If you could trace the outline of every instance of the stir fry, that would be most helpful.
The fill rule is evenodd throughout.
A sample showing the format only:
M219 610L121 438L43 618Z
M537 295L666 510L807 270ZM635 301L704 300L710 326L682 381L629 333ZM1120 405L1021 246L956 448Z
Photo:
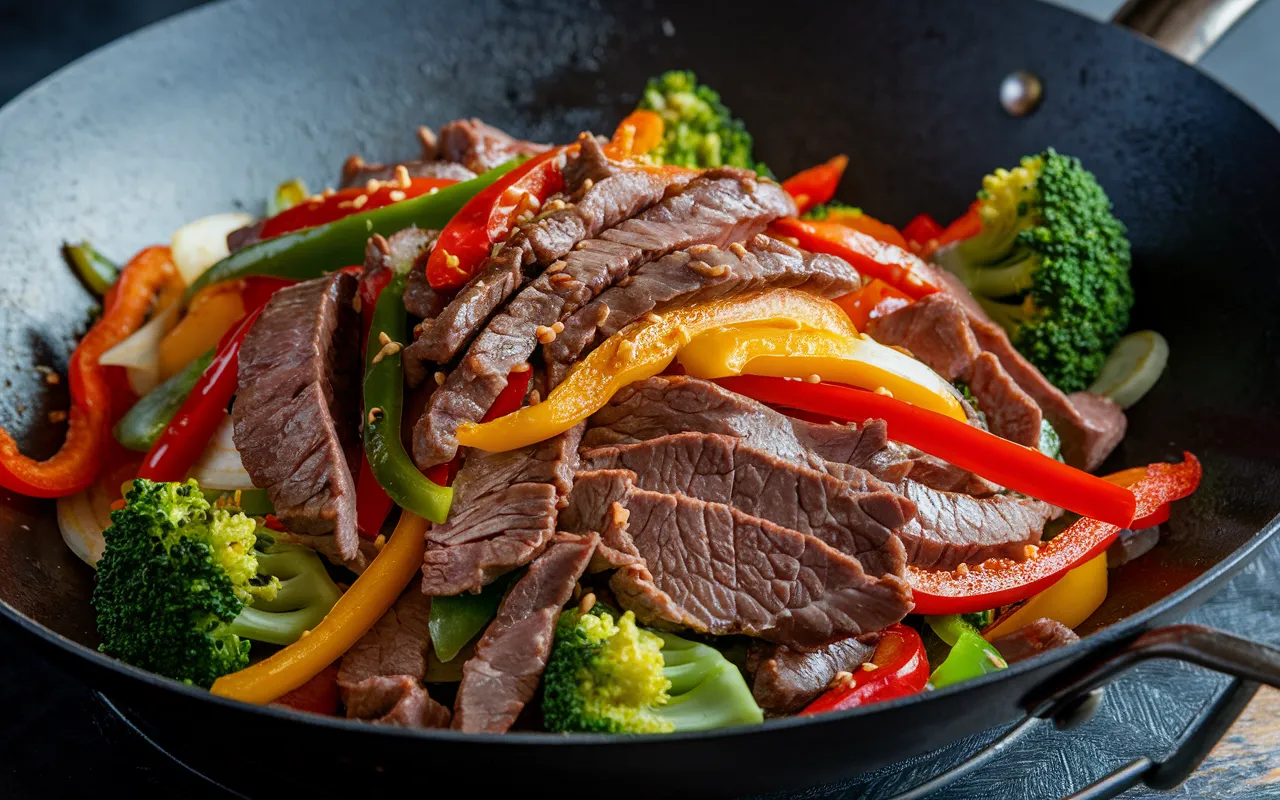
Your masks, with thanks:
M65 247L69 262L103 309L70 358L67 441L51 459L34 460L0 430L0 486L56 502L63 539L96 572L93 599L103 653L232 699L405 727L656 735L761 723L767 718L835 712L969 682L1071 642L1105 601L1112 569L1157 545L1173 503L1196 490L1201 469L1194 455L1097 475L1125 434L1127 409L1157 383L1170 351L1156 331L1129 332L1131 247L1102 187L1078 159L1047 148L982 178L970 210L945 226L924 214L898 228L836 198L858 154L838 154L781 182L757 155L746 124L689 71L656 76L614 131L551 144L529 143L472 118L420 130L421 156L389 165L351 156L336 187L312 195L298 178L282 182L259 219L237 211L195 221L119 266L85 242Z

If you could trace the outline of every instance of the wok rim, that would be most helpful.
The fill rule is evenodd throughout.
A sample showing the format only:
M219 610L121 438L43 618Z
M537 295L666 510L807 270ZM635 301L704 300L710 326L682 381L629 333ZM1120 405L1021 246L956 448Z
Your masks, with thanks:
M176 692L199 702L213 703L232 713L261 714L280 722L309 725L330 731L411 741L441 741L459 744L526 746L593 746L662 742L712 741L768 734L802 726L837 725L862 715L887 714L907 706L927 703L1055 665L1065 666L1139 635L1152 621L1198 598L1202 602L1223 588L1210 584L1223 583L1254 559L1280 529L1279 512L1246 541L1193 580L1136 613L1091 634L1072 645L1054 649L964 683L837 712L770 719L760 723L713 730L644 735L526 732L502 733L467 733L450 729L417 729L378 725L342 717L303 712L272 704L258 705L217 695L210 691L144 670L113 658L58 633L0 600L0 620L45 646L121 677L164 692ZM0 126L22 106L74 72L132 42L203 15L217 13L246 0L219 0L164 17L115 39L71 61L20 92L0 108ZM1254 103L1209 74L1170 55L1146 37L1131 30L1043 0L1035 0L1040 9L1084 19L1099 27L1118 30L1168 61L1199 76L1279 134L1280 124L1261 112ZM73 679L110 699L114 692L100 690L76 675Z

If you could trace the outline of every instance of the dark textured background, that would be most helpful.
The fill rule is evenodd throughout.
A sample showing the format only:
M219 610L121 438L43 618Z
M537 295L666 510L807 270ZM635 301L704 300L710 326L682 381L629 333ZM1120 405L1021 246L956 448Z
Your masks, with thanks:
M0 798L117 796L148 797L216 797L153 751L110 714L88 692L54 668L25 653L0 632L0 700L7 712L0 726ZM1044 732L1018 748L995 767L939 796L943 800L978 797L1021 798L1061 796L1137 755L1158 755L1224 681L1178 665L1150 664L1111 688L1098 718L1072 734ZM0 3L0 102L78 55L195 3L178 0L152 0L145 2ZM1280 626L1270 613L1280 605L1275 576L1280 573L1280 545L1238 577L1227 590L1191 618L1280 645ZM1280 797L1280 787L1267 781L1280 773L1280 754L1249 748L1249 742L1239 741L1237 757L1215 761L1175 793L1183 797ZM1232 57L1213 55L1209 66L1241 91L1257 90L1253 97L1273 119L1280 117L1280 98L1267 91L1275 85L1274 51L1259 50L1253 73L1223 74L1223 66L1248 69L1233 47ZM947 748L936 761L920 761L920 777L930 775L939 764L957 760L985 736ZM903 776L886 774L823 796L861 796ZM1247 47L1267 41L1250 28L1233 36ZM1272 0L1254 17L1276 18L1279 4ZM1109 0L1080 0L1090 11L1103 12Z

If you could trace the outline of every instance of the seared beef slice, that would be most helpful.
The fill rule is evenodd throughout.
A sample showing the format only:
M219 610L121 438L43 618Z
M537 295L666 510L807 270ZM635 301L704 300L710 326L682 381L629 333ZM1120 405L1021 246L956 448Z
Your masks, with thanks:
M351 303L357 283L353 275L336 273L277 291L243 341L239 357L238 389L232 412L235 445L255 486L266 488L279 519L304 541L333 535L341 558L354 567L364 566L357 539L354 485L347 455L358 453L359 339L358 319Z
M724 245L759 232L769 221L795 210L792 201L777 184L761 181L751 172L726 168L707 171L688 183L684 190L594 238L581 243L566 257L564 267L552 274L549 269L524 288L481 332L445 383L432 395L428 407L415 426L413 444L415 462L422 469L451 460L457 449L456 431L461 423L479 421L505 386L510 370L528 359L539 344L538 330L552 327L561 317L576 311L639 264L699 243Z
M585 571L599 538L557 533L548 547L504 598L497 615L478 643L474 657L465 664L454 710L453 728L467 732L503 733L508 730L535 693L550 654L556 625L561 609L570 598L575 584Z
M754 643L749 653L748 667L753 676L752 692L758 704L771 715L796 714L824 693L840 671L853 672L874 655L878 634L870 634L863 637L843 639L820 648L809 650L765 643Z
M745 634L791 645L813 647L881 628L899 620L911 609L910 586L899 576L870 577L855 557L845 555L816 538L743 513L727 505L635 488L628 471L612 470L581 475L576 483L563 519L579 529L600 532L606 540L623 541L644 561L616 571L610 583L620 604L644 622L673 624L716 635Z

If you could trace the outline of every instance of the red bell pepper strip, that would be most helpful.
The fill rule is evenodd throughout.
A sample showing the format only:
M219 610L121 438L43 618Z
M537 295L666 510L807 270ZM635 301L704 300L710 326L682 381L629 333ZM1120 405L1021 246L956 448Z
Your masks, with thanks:
M930 570L908 567L908 580L912 585L916 613L932 615L977 612L1026 600L1050 587L1069 571L1096 557L1115 541L1121 526L1083 517L1040 547L1032 557L1020 562L1003 559L991 559L979 565L958 571ZM1184 453L1184 461L1176 464L1156 463L1146 468L1146 475L1130 487L1137 501L1137 516L1141 519L1149 516L1158 509L1191 494L1198 486L1201 476L1201 465L1192 453Z
M373 210L455 184L455 180L432 178L411 178L408 187L392 182L384 182L374 191L370 192L364 187L355 187L339 191L329 195L307 200L264 221L260 234L261 238L265 239L332 222L355 213ZM366 197L364 201L358 200L361 196Z
M247 312L265 306L273 294L280 289L295 283L291 280L264 276L249 276L243 280L241 291L242 304Z
M1135 496L1125 488L1064 464L1036 450L999 437L955 419L877 393L835 384L812 384L771 377L743 376L719 379L726 388L769 404L830 416L850 423L882 418L887 424L890 438L912 446L1008 488L1086 516L1127 528L1135 516Z
M465 283L489 254L493 244L503 241L520 216L527 211L537 212L543 202L563 187L563 157L567 147L557 147L530 159L514 169L477 194L462 207L441 233L426 265L427 282L436 290L457 289Z
M858 330L864 330L870 320L885 316L913 302L909 296L879 279L873 279L860 289L834 300L845 312Z
M845 710L875 702L893 699L918 693L924 689L929 679L930 669L922 640L918 632L898 622L884 630L870 662L876 668L871 670L859 669L852 673L852 678L848 683L834 686L801 711L801 715Z
M111 429L115 416L124 412L128 407L117 408L107 371L98 363L99 357L142 326L157 294L181 279L171 260L169 247L151 247L142 251L126 266L105 300L103 315L84 336L73 352L68 367L70 402L66 440L55 455L41 462L22 454L12 436L0 427L0 487L31 497L52 498L69 496L85 489L93 483L103 462L104 447L112 440Z
M939 248L977 235L981 230L982 224L979 212L980 201L975 201L966 213L954 221L941 231L930 241L922 242L923 246L919 254L924 258L929 258Z
M800 247L815 252L827 253L844 259L866 276L883 280L913 299L919 299L941 289L932 284L928 268L918 257L900 247L885 243L867 234L837 222L809 220L786 217L775 221L770 229L774 234L794 238Z
M1127 488L1131 487L1139 481L1147 476L1149 467L1135 467L1105 476L1105 480ZM1166 522L1170 515L1170 503L1165 503L1148 515L1136 518L1129 527L1134 530L1139 530Z
M936 240L944 231L943 227L928 214L919 214L914 218L902 229L902 233L908 244L909 249L916 254L920 254L927 248L931 249L936 246Z
M361 463L356 482L357 508L357 529L360 535L369 540L375 540L395 503L377 481L362 447ZM357 291L361 305L362 339L361 352L366 351L374 314L379 297L392 278L394 272L385 268L362 274Z
M339 702L339 689L337 681L339 670L339 663L335 662L313 677L301 686L283 695L274 701L274 705L286 706L295 710L332 716L337 714Z
M219 344L212 362L198 380L189 395L145 457L138 477L156 481L182 481L203 452L223 418L237 387L238 359L240 347L246 335L262 311L261 306L246 315L243 320L225 334Z
M848 157L842 154L832 158L824 163L801 171L782 183L783 189L794 199L798 214L803 214L814 206L831 201L848 163Z

